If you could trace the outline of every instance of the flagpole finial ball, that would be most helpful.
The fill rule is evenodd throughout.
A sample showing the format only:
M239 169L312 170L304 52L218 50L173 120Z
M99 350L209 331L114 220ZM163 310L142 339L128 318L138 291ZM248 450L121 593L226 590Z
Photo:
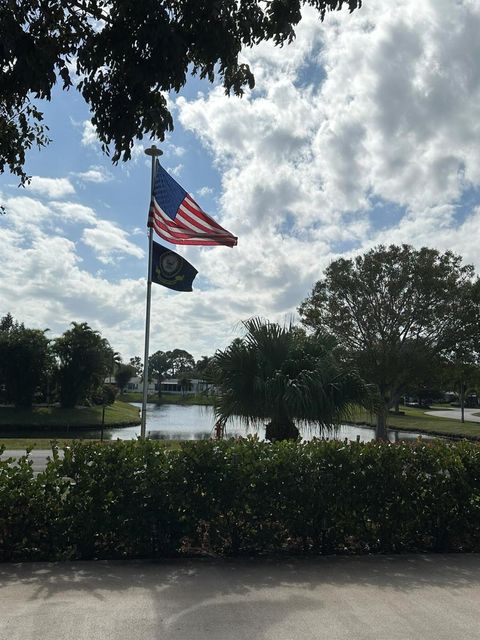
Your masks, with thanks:
M162 150L158 148L153 144L150 148L146 149L145 150L145 154L155 157L160 156L163 154Z

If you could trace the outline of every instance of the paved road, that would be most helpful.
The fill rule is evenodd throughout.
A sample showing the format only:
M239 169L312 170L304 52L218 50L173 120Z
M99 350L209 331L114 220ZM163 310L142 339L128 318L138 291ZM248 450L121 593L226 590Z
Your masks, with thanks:
M429 411L425 411L425 414L432 416L452 419L456 419L461 420L461 410L452 408L452 409ZM477 407L476 409L465 409L465 420L472 422L480 422L480 416L475 416L474 413L480 413L480 408Z
M361 640L478 640L480 636L480 555L340 557L267 561L173 560L158 562L87 562L81 563L0 565L0 640Z
M47 459L52 456L52 451L50 450L33 449L30 453L30 457L33 462L33 472L38 473L44 470L46 465ZM17 450L8 450L1 455L0 458L3 459L11 457L18 458L25 455L25 450L15 449ZM63 457L63 451L59 451L59 455Z

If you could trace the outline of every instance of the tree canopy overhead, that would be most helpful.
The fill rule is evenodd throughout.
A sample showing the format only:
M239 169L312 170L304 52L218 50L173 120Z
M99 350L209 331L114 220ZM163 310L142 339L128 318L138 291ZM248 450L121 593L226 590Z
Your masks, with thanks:
M293 40L303 5L310 5L317 9L322 20L326 12L347 6L351 12L362 4L360 0L155 0L8 0L0 5L0 174L6 167L24 180L25 151L36 145L42 147L49 143L47 129L37 100L51 100L53 87L60 82L65 90L75 85L91 109L92 121L104 151L112 154L113 161L129 159L134 140L146 135L163 140L165 132L174 128L167 100L168 91L177 92L185 85L189 72L212 81L219 76L227 93L242 94L245 87L254 87L254 78L250 68L239 60L240 50L265 40L281 45Z

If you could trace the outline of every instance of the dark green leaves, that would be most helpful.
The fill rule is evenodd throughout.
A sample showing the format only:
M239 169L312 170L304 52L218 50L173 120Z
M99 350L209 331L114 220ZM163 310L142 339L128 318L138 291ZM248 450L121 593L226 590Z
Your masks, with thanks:
M347 371L340 366L335 355L335 342L329 337L318 335L308 337L299 327L286 327L257 318L253 318L244 323L247 332L243 340L235 340L226 350L217 352L212 360L211 371L212 381L217 388L216 403L216 412L222 420L234 415L243 418L245 422L259 426L267 419L271 420L270 433L274 433L276 426L280 431L296 422L307 422L316 424L319 428L328 430L345 418L352 405L366 403L369 396L367 388L353 370ZM286 428L291 437L295 434L295 430Z
M409 387L430 383L435 379L444 359L452 359L452 354L467 353L476 363L480 358L480 284L471 265L463 265L461 256L424 247L418 250L408 245L377 246L353 259L338 259L325 270L323 278L316 283L311 294L300 306L299 311L305 325L317 331L327 331L335 337L344 353L344 359L358 368L361 375L367 382L377 384L382 400L391 407Z
M39 99L50 99L54 85L59 81L65 90L72 86L72 73L78 76L77 86L92 111L92 120L105 153L112 153L112 161L129 160L134 141L146 135L163 141L165 133L173 128L173 120L166 101L167 92L181 90L190 72L212 81L219 76L226 90L241 96L245 88L254 86L253 74L247 65L238 61L240 50L266 39L280 45L293 39L296 25L301 19L301 8L305 3L314 6L323 20L326 10L336 10L347 4L351 11L362 3L358 0L275 0L263 3L258 0L138 0L115 0L11 0L0 4L0 173L7 168L24 180L25 151L34 145L41 147L49 142L33 101Z
M26 328L21 324L14 322L11 315L7 314L0 322L0 383L7 387L7 400L17 407L31 407L35 393L39 385L46 377L51 361L51 356L49 350L49 341L44 331Z
M351 553L382 552L480 551L480 447L477 443L351 444L318 441L308 443L286 442L270 444L251 438L239 441L207 441L183 444L180 450L167 450L158 442L118 442L103 446L81 442L65 450L63 462L55 452L45 472L35 477L29 457L0 462L0 561L156 557L178 554Z
M58 360L58 381L60 389L60 402L63 407L73 407L77 404L83 403L95 391L102 385L106 377L113 369L115 355L107 340L100 335L98 331L92 330L87 323L74 323L71 329L67 330L63 335L54 341L53 351Z

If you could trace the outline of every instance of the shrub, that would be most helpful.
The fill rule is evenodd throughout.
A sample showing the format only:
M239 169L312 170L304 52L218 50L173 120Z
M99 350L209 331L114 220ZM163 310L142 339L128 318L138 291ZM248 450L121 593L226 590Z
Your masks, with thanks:
M220 554L401 552L406 551L480 551L480 445L473 443L418 442L413 444L314 442L305 443L287 442L271 444L251 438L238 441L185 442L179 450L168 450L157 442L119 442L106 446L78 442L66 450L62 461L55 452L45 471L35 478L27 456L16 464L0 461L0 559L7 560L78 558L150 557L203 552Z
M91 396L91 403L94 405L112 405L115 401L117 394L118 390L114 385L110 384L104 384L99 386Z

